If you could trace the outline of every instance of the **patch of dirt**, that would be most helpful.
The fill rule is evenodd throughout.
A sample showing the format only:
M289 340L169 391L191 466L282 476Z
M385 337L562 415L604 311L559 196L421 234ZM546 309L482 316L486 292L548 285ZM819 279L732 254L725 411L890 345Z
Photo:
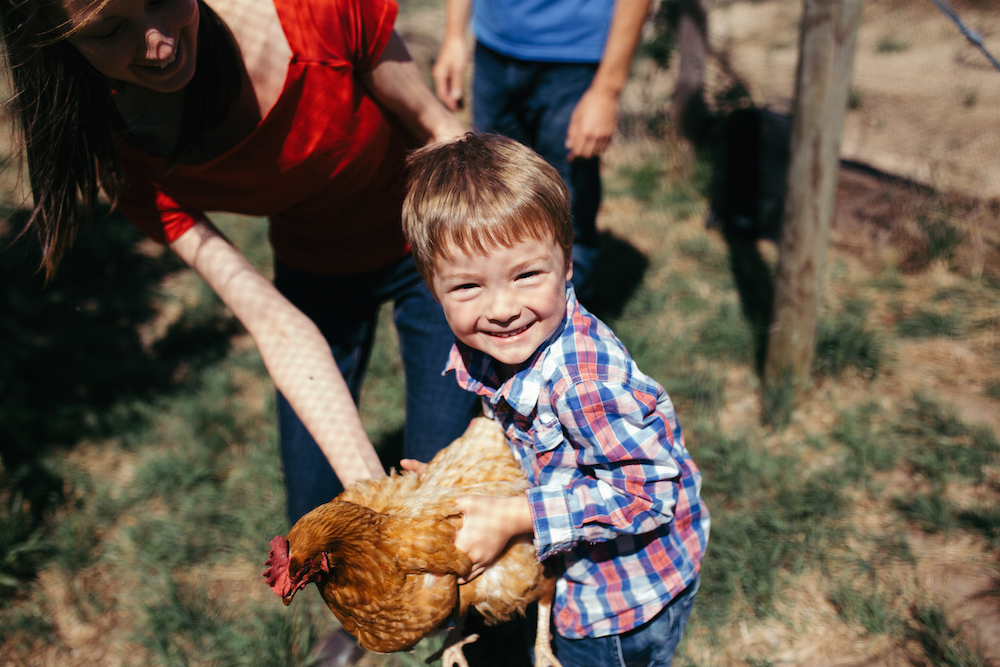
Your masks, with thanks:
M842 140L842 156L942 190L961 192L980 198L1000 198L1000 133L994 131L1000 121L1000 73L933 3L908 0L871 0L864 2L856 49L850 99ZM802 2L798 0L770 0L762 2L709 2L710 48L725 59L746 83L755 105L788 112L794 93ZM956 0L951 3L966 26L979 33L994 57L1000 57L1000 8L994 3L971 0ZM716 63L709 68L710 91L729 82Z

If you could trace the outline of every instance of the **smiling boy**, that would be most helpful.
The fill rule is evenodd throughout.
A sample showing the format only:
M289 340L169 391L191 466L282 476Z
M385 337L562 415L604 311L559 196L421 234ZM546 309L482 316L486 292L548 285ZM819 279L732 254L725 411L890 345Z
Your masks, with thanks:
M469 134L457 141L417 150L410 158L410 185L402 221L418 269L441 304L456 339L447 367L462 387L481 396L486 411L504 427L510 446L533 486L522 496L499 499L467 495L456 502L466 519L455 543L475 563L470 579L478 575L515 535L532 534L540 560L552 559L558 575L554 605L555 652L564 667L590 665L670 665L692 608L709 531L709 513L700 497L701 477L687 450L670 398L660 385L640 371L612 330L577 303L571 283L573 237L568 194L558 173L531 149L503 136Z

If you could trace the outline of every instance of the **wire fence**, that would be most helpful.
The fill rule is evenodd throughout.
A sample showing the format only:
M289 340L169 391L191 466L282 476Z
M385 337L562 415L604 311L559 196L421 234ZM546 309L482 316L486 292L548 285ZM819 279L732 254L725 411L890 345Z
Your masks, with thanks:
M1000 73L990 58L1000 52L1000 4L992 0L866 0L859 30L851 90L842 143L842 157L934 188L984 199L1000 199ZM709 94L720 91L736 77L746 84L755 105L783 112L789 112L794 91L802 0L775 0L728 2L709 3L709 43L716 57L707 72ZM948 9L961 21L961 27L942 9Z

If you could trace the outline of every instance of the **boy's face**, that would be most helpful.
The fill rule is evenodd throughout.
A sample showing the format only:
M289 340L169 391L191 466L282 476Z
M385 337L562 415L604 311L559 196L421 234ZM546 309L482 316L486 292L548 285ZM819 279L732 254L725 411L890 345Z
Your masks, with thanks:
M566 309L566 281L572 277L572 265L553 238L541 242L529 239L508 247L492 249L485 254L470 254L450 243L447 249L450 258L442 256L438 259L432 287L435 297L441 304L450 327L460 341L489 355L507 368L516 366L526 361L556 330L564 318Z

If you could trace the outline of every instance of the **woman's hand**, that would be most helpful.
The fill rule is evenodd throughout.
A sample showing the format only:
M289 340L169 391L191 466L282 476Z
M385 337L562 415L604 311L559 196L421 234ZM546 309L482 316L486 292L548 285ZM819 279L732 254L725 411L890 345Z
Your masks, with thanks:
M429 464L413 459L402 459L399 464L403 470L417 473L418 476L423 474L426 470Z
M501 498L474 495L460 496L455 501L456 508L465 515L463 525L456 538L456 547L468 555L473 564L472 571L467 577L459 579L458 583L463 584L476 578L497 558L512 538L520 535L533 533L533 521L527 497L523 495Z

